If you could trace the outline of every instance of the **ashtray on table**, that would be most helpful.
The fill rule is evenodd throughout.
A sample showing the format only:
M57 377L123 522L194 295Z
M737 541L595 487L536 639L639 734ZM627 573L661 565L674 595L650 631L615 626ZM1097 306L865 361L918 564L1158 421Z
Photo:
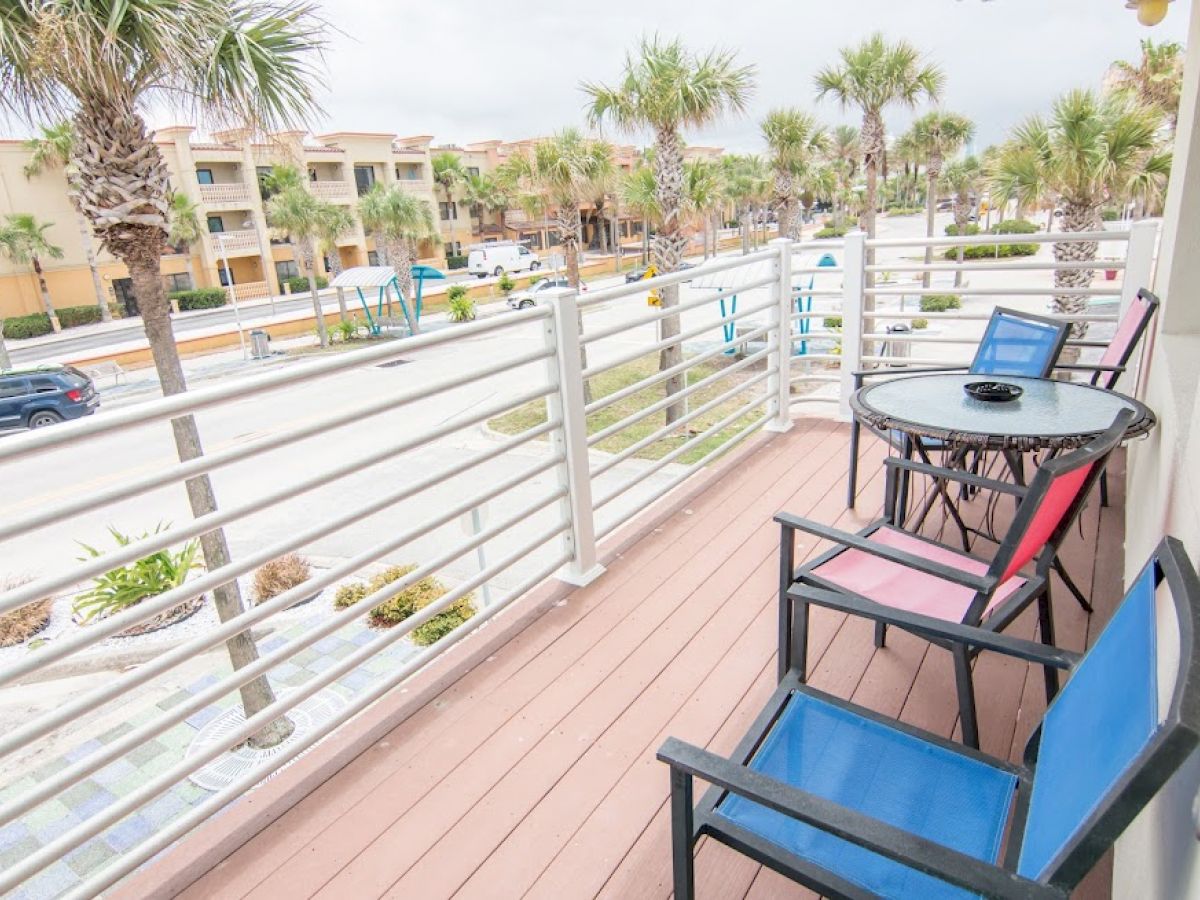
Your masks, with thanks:
M988 402L1006 402L1016 400L1023 394L1023 390L1020 386L1010 383L995 381L981 381L964 384L963 388L967 395L975 399Z

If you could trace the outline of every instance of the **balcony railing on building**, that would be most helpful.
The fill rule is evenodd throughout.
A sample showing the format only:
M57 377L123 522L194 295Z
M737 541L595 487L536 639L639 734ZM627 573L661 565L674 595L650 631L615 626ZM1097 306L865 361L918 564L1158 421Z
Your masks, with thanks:
M199 184L201 201L207 206L237 206L241 208L248 208L252 202L251 190L244 184L239 182L229 183Z
M149 658L80 690L0 736L0 758L19 752L38 774L6 787L0 807L0 828L15 826L117 764L135 773L147 743L179 750L153 764L129 791L100 804L0 873L0 891L63 874L58 866L162 798L171 797L177 813L114 854L107 849L73 889L81 896L102 891L304 752L549 577L580 585L599 576L597 547L643 510L754 433L788 429L795 404L818 404L845 419L855 369L958 360L922 357L942 346L959 347L967 360L988 316L983 308L921 312L919 298L947 293L999 302L1067 294L1087 298L1089 312L1065 318L1109 328L1151 275L1157 224L1147 222L1100 233L1020 235L1021 243L1102 241L1103 269L1124 277L1069 290L1053 288L1054 259L940 261L951 247L1010 244L1012 235L868 241L860 232L838 241L775 242L749 255L718 257L685 272L589 292L550 291L532 308L271 371L0 441L0 472L6 477L64 447L97 452L108 437L198 412L203 425L251 399L269 411L273 398L449 345L498 338L499 350L422 379L391 382L386 389L213 446L205 457L144 470L98 487L83 468L42 505L17 507L0 521L0 554L17 558L70 522L74 539L87 513L136 502L153 522L169 491L200 475L255 460L260 473L252 496L224 496L219 509L80 563L72 542L40 577L0 592L0 613L77 592L94 577L219 528L252 520L247 532L259 536L262 514L287 525L234 551L231 561L154 597L0 662L0 686L28 683L93 652L97 644L285 555L335 535L350 555L327 562L309 580L211 627L194 630ZM309 728L217 789L195 791L195 776L274 719L305 705ZM314 594L371 574L373 566L400 554L415 567L352 605L302 620L285 615ZM141 695L153 684L175 697L104 741L78 739L75 724ZM366 629L368 614L423 578L444 577L447 592L400 624L381 632ZM262 675L278 683L277 700L247 721L238 720L189 747L195 728L235 707L239 688ZM405 637L461 600L488 589L472 618L428 647L409 646ZM589 428L590 417L675 378L687 386L600 428ZM250 630L269 636L256 663L232 671L219 651L224 640ZM624 388L586 400L583 382L650 358L655 362ZM688 288L672 310L645 306L646 289L687 282ZM343 479L392 462L371 493L341 492ZM515 411L521 430L478 443L479 426ZM285 505L323 493L331 513L288 515ZM604 452L605 440L640 422L646 436L614 452ZM225 234L227 252L258 252L254 232ZM657 352L678 343L686 349L681 362L660 372ZM920 317L933 328L889 332L886 323ZM481 385L492 393L466 406L456 392ZM417 405L442 400L459 413L425 415ZM667 426L646 420L682 403L684 411ZM662 339L661 322L679 316L678 336ZM345 536L368 520L375 523L367 540ZM932 265L919 262L927 243L942 251ZM973 281L947 287L959 269ZM339 448L330 456L312 453L320 445ZM664 452L634 458L654 444Z
M240 256L260 253L260 248L257 233L251 230L238 231L218 232L209 234L209 240L213 255L218 258L223 255L234 256Z
M315 181L309 180L307 184L310 191L315 197L329 202L340 203L348 203L355 202L357 198L356 191L350 182L338 180L321 180Z

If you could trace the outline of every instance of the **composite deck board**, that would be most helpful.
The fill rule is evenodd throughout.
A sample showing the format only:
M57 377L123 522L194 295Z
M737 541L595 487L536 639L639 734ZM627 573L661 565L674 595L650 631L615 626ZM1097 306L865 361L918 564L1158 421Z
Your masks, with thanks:
M667 898L671 894L666 771L653 754L668 734L729 753L771 692L775 676L775 589L778 531L770 517L781 508L851 530L873 517L882 495L880 442L863 441L859 509L844 510L847 428L823 419L805 418L789 433L761 442L698 495L609 562L606 575L538 618L472 671L193 885L183 896L197 898L272 897L555 897ZM892 631L883 650L876 650L869 622L814 609L808 659L812 685L945 735L958 733L950 655L911 635ZM1098 612L1089 619L1058 584L1054 601L1059 644L1083 650L1119 600L1122 492L1115 476L1110 509L1091 503L1062 553L1069 570L1093 598ZM984 749L1016 759L1045 706L1040 670L986 653L975 666ZM815 896L712 841L696 850L701 897L792 898ZM1101 866L1079 895L1107 897L1109 875ZM1036 618L1029 611L1012 625L1013 633L1036 638ZM822 549L810 539L797 545L801 558Z

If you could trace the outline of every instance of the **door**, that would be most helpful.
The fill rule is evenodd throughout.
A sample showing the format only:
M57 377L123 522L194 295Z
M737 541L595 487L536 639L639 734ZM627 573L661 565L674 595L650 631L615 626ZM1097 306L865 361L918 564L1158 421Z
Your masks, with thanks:
M375 182L375 172L373 166L359 166L355 165L353 171L358 195L362 196L369 192Z
M125 317L138 317L139 313L137 302L132 287L132 282L130 278L117 278L112 281L113 290L116 300L123 310Z
M7 428L19 425L21 421L21 409L29 390L28 380L23 378L6 377L0 379L0 428Z

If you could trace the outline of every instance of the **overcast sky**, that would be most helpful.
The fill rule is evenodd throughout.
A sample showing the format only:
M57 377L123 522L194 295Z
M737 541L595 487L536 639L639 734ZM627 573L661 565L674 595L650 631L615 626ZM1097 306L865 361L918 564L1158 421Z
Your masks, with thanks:
M1121 0L678 0L480 2L472 0L321 0L326 17L343 31L333 36L327 59L329 88L322 99L327 119L313 130L352 130L434 135L437 143L528 137L583 123L582 79L615 81L626 50L644 33L677 36L696 49L719 46L736 51L740 61L757 67L757 87L748 116L728 119L706 132L687 134L689 143L720 145L743 152L760 149L756 123L768 109L789 104L810 110L829 123L856 120L831 101L815 101L812 76L822 65L835 61L838 48L856 42L874 30L912 41L947 73L944 107L967 114L977 123L979 149L1002 138L1010 126L1032 112L1047 108L1054 96L1073 86L1096 86L1113 58L1136 59L1140 37L1183 41L1191 0L1175 0L1165 23L1152 30L1141 27ZM903 130L912 114L899 109L888 115L889 131Z

